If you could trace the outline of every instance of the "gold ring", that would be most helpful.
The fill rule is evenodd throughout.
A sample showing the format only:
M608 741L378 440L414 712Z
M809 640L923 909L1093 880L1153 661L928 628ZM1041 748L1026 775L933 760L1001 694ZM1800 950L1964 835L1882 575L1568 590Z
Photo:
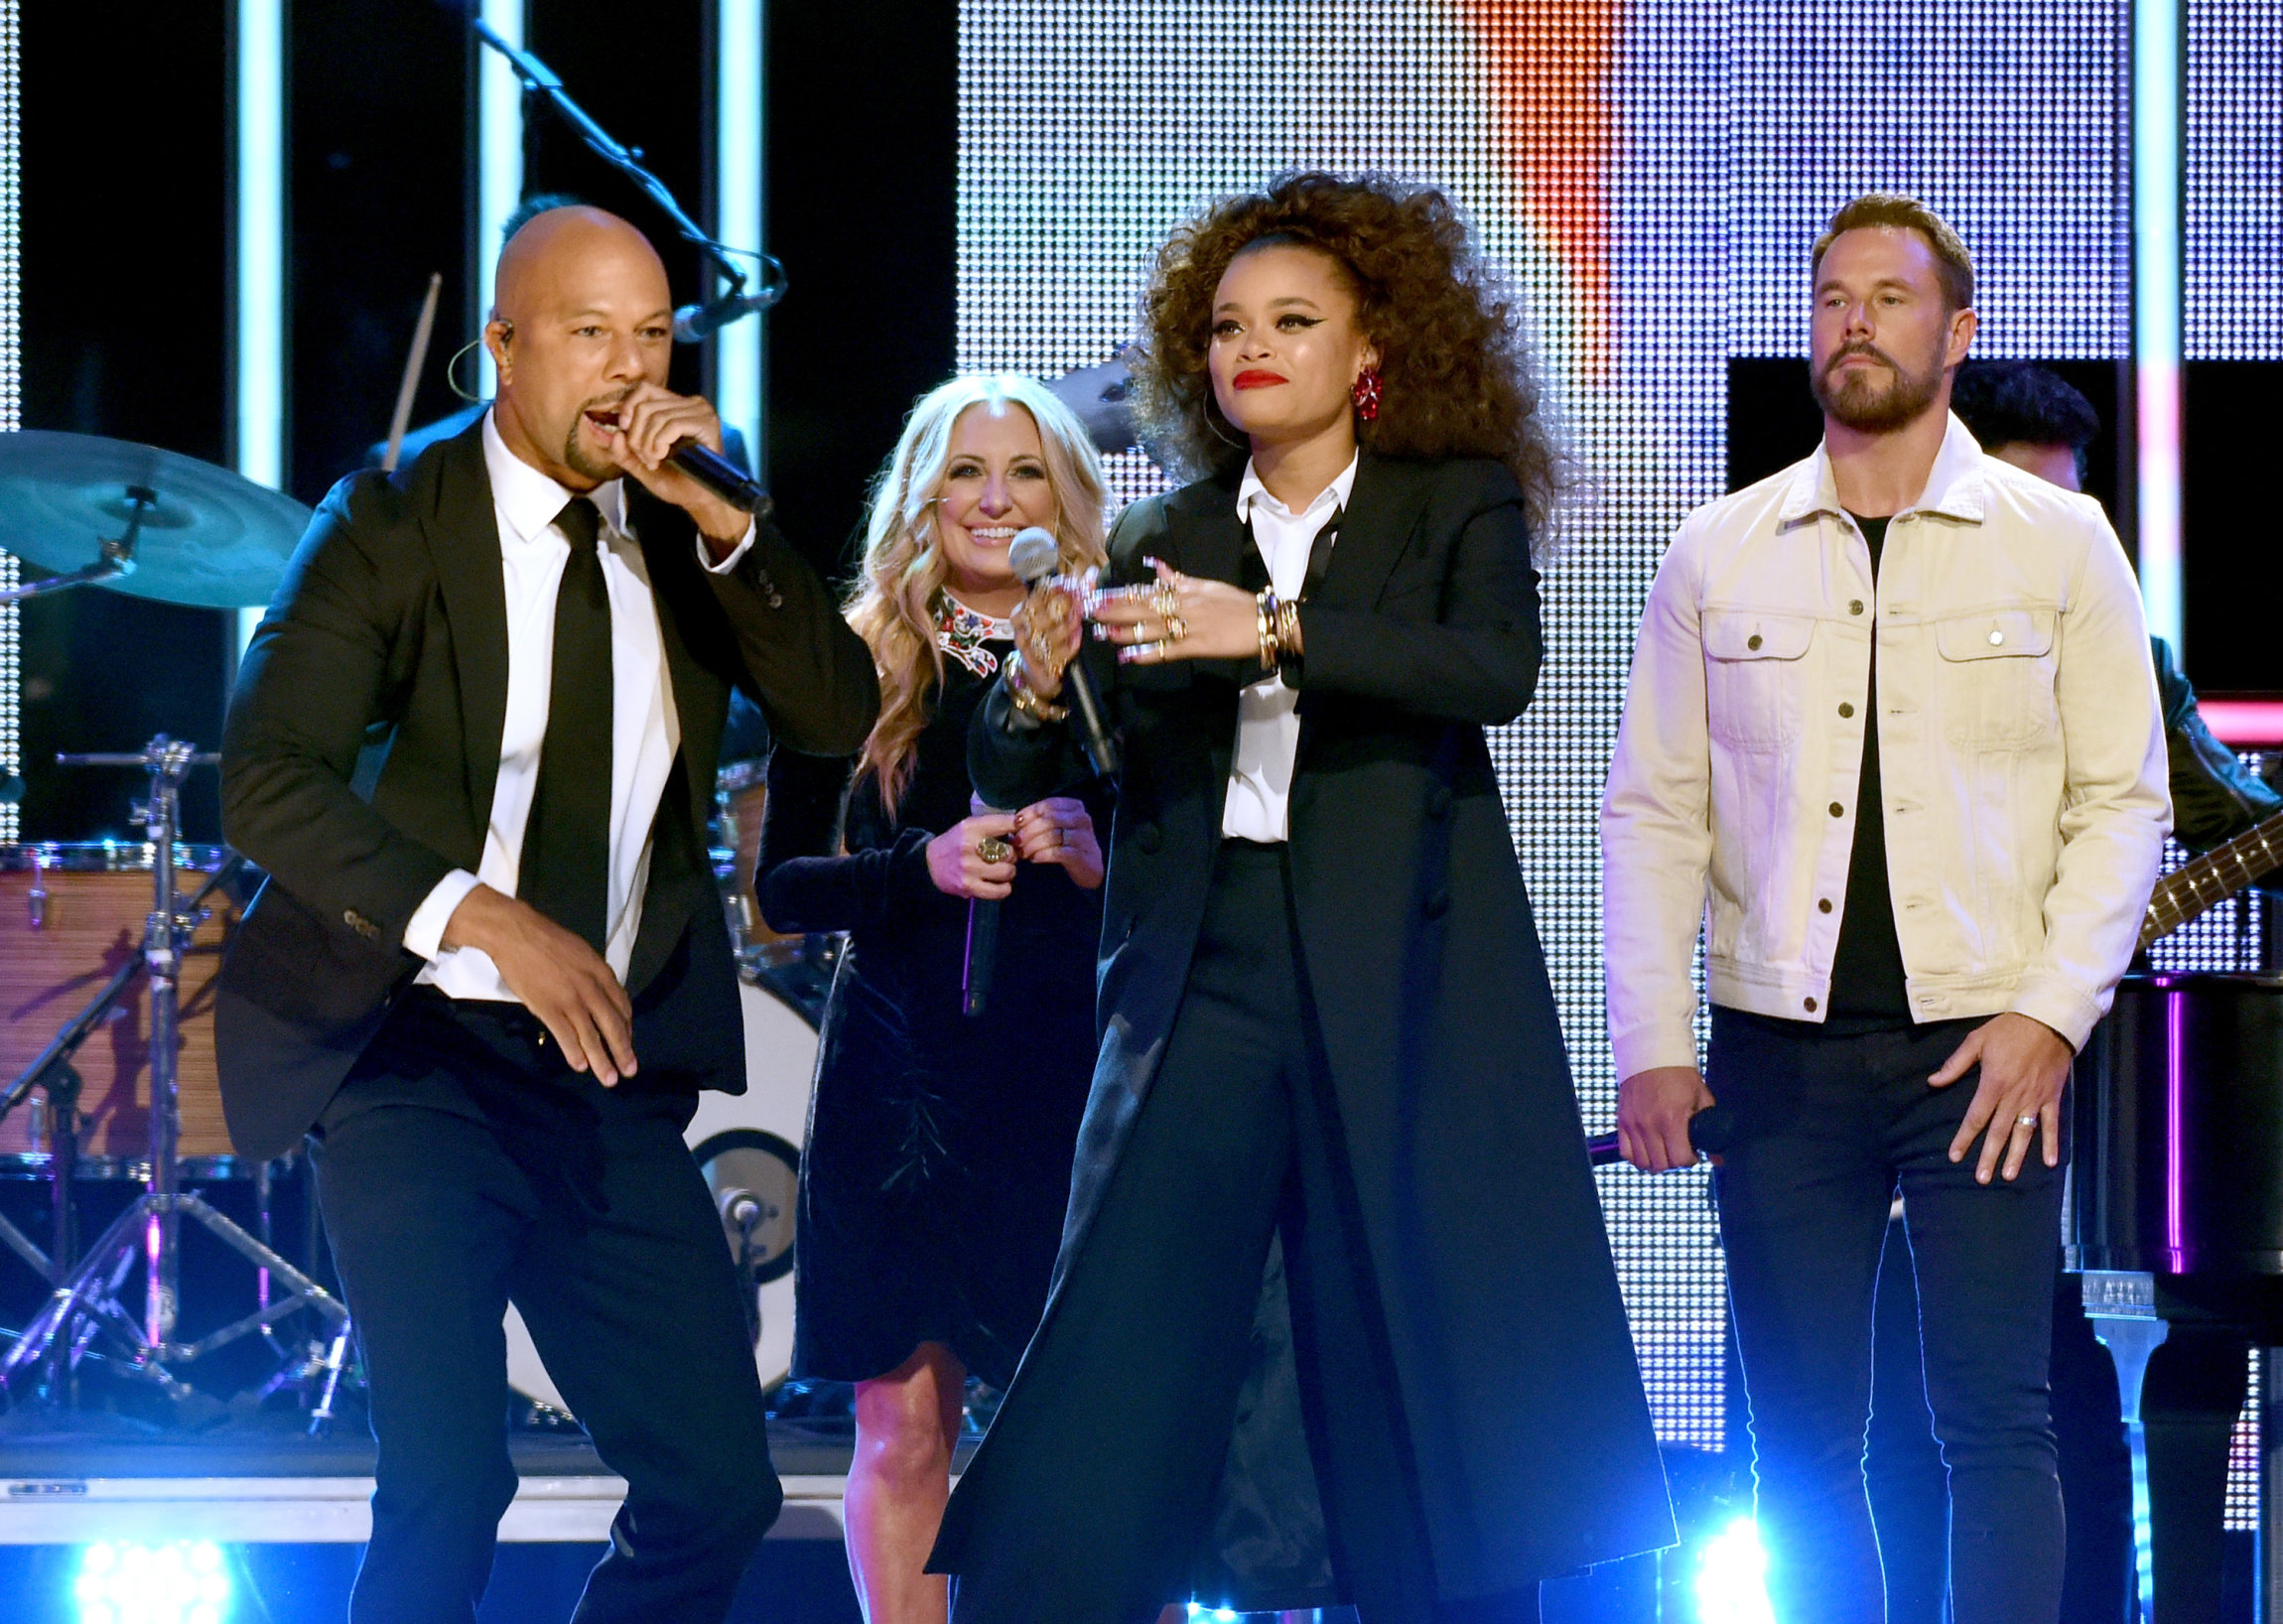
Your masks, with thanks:
M1180 641L1188 635L1189 628L1184 617L1176 611L1162 616L1164 623L1164 641Z
M1012 847L1003 838L994 836L981 838L976 845L977 856L986 864L996 865L1007 862L1012 854Z

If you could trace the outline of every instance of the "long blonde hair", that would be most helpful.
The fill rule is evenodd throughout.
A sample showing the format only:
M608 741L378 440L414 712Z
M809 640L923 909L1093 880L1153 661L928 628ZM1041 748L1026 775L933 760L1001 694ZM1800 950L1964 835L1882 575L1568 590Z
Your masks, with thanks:
M1088 434L1070 408L1034 379L1005 373L957 377L933 389L913 406L889 461L873 481L861 573L843 609L848 620L871 648L879 676L882 707L860 759L859 776L875 778L883 804L892 814L910 778L917 744L944 675L944 659L935 637L936 614L948 570L937 531L940 495L953 432L960 415L974 406L1022 407L1035 423L1056 506L1053 525L1064 573L1103 564L1107 485Z

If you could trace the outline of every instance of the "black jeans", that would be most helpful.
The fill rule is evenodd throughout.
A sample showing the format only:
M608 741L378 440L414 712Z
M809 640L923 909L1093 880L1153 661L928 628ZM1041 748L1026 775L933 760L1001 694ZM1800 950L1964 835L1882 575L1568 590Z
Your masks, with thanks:
M2047 1390L2052 1311L2051 1276L2063 1175L2033 1150L2016 1181L1974 1182L1975 1154L1951 1164L1947 1150L1972 1098L1978 1071L1940 1091L1926 1082L1977 1022L1953 1021L1849 1037L1715 1008L1707 1085L1735 1114L1738 1133L1715 1181L1755 1447L1759 1522L1778 1624L1883 1624L1883 1583L1864 1483L1863 1458L1870 1404L1874 1287L1893 1192L1902 1190L1919 1292L1926 1392L1949 1476L1951 1604L1957 1624L2055 1624L2059 1608L2065 1536Z
M629 1493L575 1615L580 1624L721 1619L782 1497L767 1453L766 1421L723 1227L681 1136L693 1098L634 1080L611 1090L568 1069L520 1006L459 1004L417 989L394 1012L326 1115L316 1162L321 1203L363 1355L378 1450L372 1533L351 1599L352 1624L471 1624L491 1567L497 1523L518 1485L506 1448L505 1305L514 1300L563 1395Z
M1927 1401L1919 1349L1919 1305L1904 1224L1891 1222L1878 1281L1872 1414L1865 1470L1888 1591L1887 1624L1947 1624L1948 1487ZM2080 1276L2060 1271L2057 1253L2051 1370L2052 1412L2067 1527L2062 1616L2066 1624L2125 1624L2136 1619L2131 1470L2114 1363L2083 1312Z

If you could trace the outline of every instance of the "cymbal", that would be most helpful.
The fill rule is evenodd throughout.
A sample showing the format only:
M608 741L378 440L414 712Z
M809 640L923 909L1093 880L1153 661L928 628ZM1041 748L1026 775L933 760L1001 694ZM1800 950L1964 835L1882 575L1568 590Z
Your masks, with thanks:
M0 434L0 548L42 569L67 573L98 562L100 543L123 535L135 506L129 486L156 492L156 504L144 512L130 573L97 583L114 592L181 605L226 609L266 606L312 514L303 503L215 465L153 447L88 435L41 431Z

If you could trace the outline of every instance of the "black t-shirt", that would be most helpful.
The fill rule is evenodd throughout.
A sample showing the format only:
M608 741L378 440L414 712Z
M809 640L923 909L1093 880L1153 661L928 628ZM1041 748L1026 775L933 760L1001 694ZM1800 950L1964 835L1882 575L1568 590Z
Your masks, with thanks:
M1906 1028L1912 1022L1888 878L1877 719L1876 616L1864 709L1864 744L1852 846L1839 936L1835 947L1826 1030L1839 1033ZM1855 518L1869 546L1874 582L1877 578L1889 518Z

